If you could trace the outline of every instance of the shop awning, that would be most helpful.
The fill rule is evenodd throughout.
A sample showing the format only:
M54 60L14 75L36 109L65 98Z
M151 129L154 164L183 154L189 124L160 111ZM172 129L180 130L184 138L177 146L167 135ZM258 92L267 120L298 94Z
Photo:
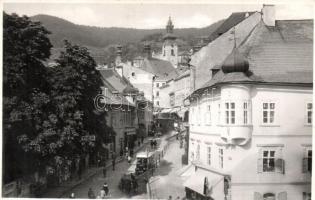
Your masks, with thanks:
M208 183L208 191L210 191L208 195L208 196L212 196L211 194L213 193L213 189L220 184L224 185L223 184L223 180L224 178L222 175L216 174L212 172L203 170L201 169L199 169L187 179L184 184L184 187L186 187L202 195L205 195L204 192L205 179L207 179Z

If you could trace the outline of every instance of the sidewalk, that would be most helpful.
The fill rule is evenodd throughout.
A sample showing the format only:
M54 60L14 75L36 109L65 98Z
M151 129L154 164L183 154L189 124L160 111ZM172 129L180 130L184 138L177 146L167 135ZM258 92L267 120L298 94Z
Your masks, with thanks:
M60 198L66 194L66 193L84 182L95 175L101 172L103 168L101 167L93 167L86 170L85 171L82 175L81 179L80 180L76 178L70 181L68 181L64 183L59 186L47 189L47 192L46 192L40 197L45 198ZM135 153L142 149L142 148L148 144L149 140L149 138L145 138L145 139L142 145L138 146L135 147ZM124 157L119 157L115 160L117 164L124 160ZM106 168L110 168L112 165L111 161L106 163Z

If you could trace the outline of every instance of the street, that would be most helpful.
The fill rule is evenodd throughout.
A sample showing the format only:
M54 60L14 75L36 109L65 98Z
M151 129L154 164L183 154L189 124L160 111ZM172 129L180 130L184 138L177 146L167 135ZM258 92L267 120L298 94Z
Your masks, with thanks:
M178 171L183 167L182 162L182 156L184 153L184 148L180 149L179 140L176 140L174 136L170 142L170 143L163 160L162 160L160 165L155 174L151 179L151 187L153 198L162 199L168 199L171 195L173 200L179 196L181 200L185 195L185 191L183 185L184 180L179 176Z
M179 141L173 137L170 142L170 143L163 160L158 168L155 172L151 180L153 180L151 185L152 191L156 197L161 198L168 198L169 194L176 198L177 196L184 197L184 189L182 186L182 181L176 173L182 166L181 163L181 157L184 153L184 149L179 149ZM115 171L112 171L112 167L107 169L107 175L105 179L101 170L96 174L79 185L65 193L61 198L68 198L72 192L74 193L76 198L88 198L88 191L91 187L97 197L100 192L102 186L106 181L109 186L110 198L131 198L140 199L147 198L147 195L143 193L132 197L126 195L126 194L119 190L118 186L121 176L126 172L130 165L125 160L116 164Z

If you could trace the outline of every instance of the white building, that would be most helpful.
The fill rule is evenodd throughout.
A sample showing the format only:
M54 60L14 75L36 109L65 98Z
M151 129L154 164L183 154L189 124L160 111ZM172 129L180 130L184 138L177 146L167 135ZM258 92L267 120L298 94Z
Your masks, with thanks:
M296 20L274 21L274 6L264 6L263 11L263 17L244 42L238 45L229 55L218 70L213 69L212 78L190 96L189 139L189 161L192 167L187 170L184 175L191 175L185 183L187 195L190 199L241 200L303 200L310 199L311 189L312 130L313 50L313 20Z

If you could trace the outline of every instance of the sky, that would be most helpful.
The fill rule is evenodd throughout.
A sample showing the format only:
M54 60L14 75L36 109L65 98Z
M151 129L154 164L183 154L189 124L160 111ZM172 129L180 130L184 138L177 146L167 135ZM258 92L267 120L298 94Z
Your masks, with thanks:
M25 3L25 1L8 2L3 4L3 8L5 12L31 16L38 14L47 14L65 19L76 24L104 27L122 27L147 29L158 28L164 28L170 15L176 28L188 28L193 27L198 28L207 26L217 21L228 17L233 12L256 11L260 11L263 3L255 1L255 3L250 2L246 4L242 4L230 0L229 3L222 4L214 3L209 1L194 3L190 0L180 4L175 2L169 3L165 2L155 3L151 2L141 3L136 1L132 2L114 1L116 2L102 1L96 1L89 3L82 1L74 3L63 3L36 1ZM309 19L314 17L314 7L309 3L305 2L302 4L278 4L275 6L276 10L276 19Z

